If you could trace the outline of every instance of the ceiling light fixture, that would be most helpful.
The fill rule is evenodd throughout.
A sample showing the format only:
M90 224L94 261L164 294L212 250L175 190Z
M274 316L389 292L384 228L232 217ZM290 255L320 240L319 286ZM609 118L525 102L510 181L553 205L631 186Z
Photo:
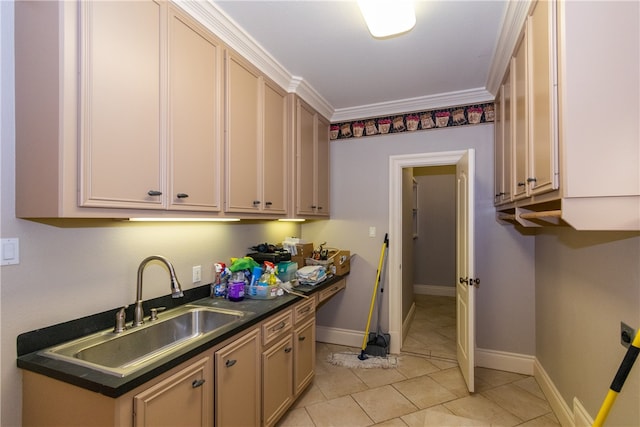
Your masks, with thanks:
M415 25L416 21L414 4L414 0L358 0L358 4L372 36L376 38L384 38L404 33L412 29Z

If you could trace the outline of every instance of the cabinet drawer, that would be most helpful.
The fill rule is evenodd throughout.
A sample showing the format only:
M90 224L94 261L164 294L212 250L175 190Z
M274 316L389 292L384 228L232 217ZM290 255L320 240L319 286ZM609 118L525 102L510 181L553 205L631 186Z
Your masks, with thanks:
M346 287L346 281L347 280L343 279L338 282L319 292L318 295L318 304L330 298L338 292Z
M263 346L267 346L276 339L291 331L293 323L293 315L291 310L288 310L265 322L262 327Z
M302 302L296 305L293 310L293 320L295 325L298 325L299 323L315 313L315 298L309 298Z

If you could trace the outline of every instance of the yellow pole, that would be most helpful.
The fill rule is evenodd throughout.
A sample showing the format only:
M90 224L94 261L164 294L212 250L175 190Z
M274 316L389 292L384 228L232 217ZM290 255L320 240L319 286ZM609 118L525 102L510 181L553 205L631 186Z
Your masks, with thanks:
M373 310L379 282L383 263L385 251L388 244L388 234L385 234L385 238L381 250L376 278L376 282L372 296L368 318L364 337L361 349L361 353L359 357L362 360L366 359L365 350L367 345L370 325Z
M640 352L640 333L637 333L633 341L629 347L613 381L593 424L593 427L602 427L630 371Z

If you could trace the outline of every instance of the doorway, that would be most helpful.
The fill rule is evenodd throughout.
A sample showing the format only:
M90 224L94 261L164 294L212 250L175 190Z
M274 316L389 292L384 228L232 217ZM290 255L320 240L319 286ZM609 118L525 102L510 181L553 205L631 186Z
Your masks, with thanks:
M410 183L404 182L403 186L411 185L411 192L404 188L404 195L411 194L412 204L409 208L411 216L412 245L403 245L403 250L411 250L412 276L409 280L413 285L413 294L403 296L403 300L411 300L411 309L404 319L402 352L447 359L456 359L456 174L455 165L408 168L403 169L412 176ZM403 254L405 274L409 267ZM410 218L405 211L402 218ZM403 223L403 228L407 228L410 224ZM403 240L407 234L406 229L403 234Z
M406 236L403 232L403 170L407 168L418 168L434 166L455 166L468 150L457 151L391 156L389 166L389 201L390 205L389 220L390 235L403 242L390 243L389 250L388 275L390 284L402 283L402 286L392 286L388 294L389 330L392 337L391 342L391 352L399 353L403 343L403 330L408 326L403 323L410 309L405 298L403 304L403 294L410 292L413 295L413 284L403 283L403 272L402 268L407 252L411 253L412 239L408 242Z

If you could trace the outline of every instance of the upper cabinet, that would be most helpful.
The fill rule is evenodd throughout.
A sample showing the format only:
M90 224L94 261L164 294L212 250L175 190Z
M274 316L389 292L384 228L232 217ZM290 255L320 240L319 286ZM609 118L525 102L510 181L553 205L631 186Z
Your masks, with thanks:
M134 2L22 2L16 3L16 70L20 78L16 80L16 212L18 217L128 217L148 215L150 211L182 210L216 212L220 210L221 168L222 47L220 42L194 21L167 3L147 0Z
M169 209L216 212L221 209L222 172L222 134L223 90L222 83L223 45L208 32L186 16L171 8L169 16L168 101L168 127L167 131L168 145L168 199Z
M295 146L296 172L296 181L295 214L300 217L316 218L329 217L329 122L325 119L310 106L296 97L295 104L295 124L296 142Z
M287 131L287 93L271 82L252 65L235 53L227 50L226 59L226 139L225 143L226 163L226 212L270 214L283 217L287 212L287 172L286 168L289 142Z
M496 99L501 116L496 123L496 159L495 198L499 218L508 219L529 226L566 223L577 229L594 230L640 230L640 174L637 167L640 133L637 119L640 115L638 70L640 61L640 47L638 38L629 36L636 34L639 23L639 5L633 2L615 9L596 2L561 2L541 0L533 3L523 31ZM605 125L599 119L605 110L616 111L615 120ZM510 187L504 183L510 169L512 178Z

